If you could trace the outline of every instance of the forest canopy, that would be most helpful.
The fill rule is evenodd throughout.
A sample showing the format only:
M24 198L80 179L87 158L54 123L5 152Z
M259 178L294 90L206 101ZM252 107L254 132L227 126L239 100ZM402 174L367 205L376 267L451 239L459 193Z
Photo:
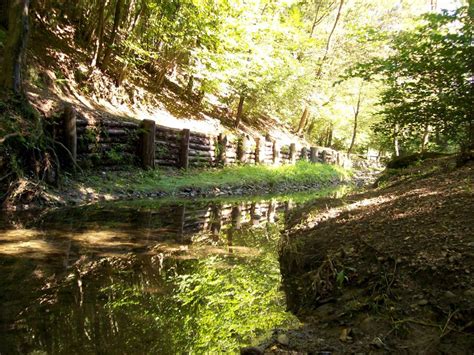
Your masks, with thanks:
M441 12L435 1L363 0L84 0L79 1L39 0L31 3L30 20L37 27L69 26L77 45L85 49L88 57L89 75L96 69L111 75L118 87L125 81L141 81L145 76L151 79L154 90L160 90L168 79L184 87L187 98L202 106L211 103L229 107L238 127L242 119L252 122L252 117L274 116L291 126L295 133L316 144L355 153L365 153L370 149L383 153L403 154L428 149L451 151L472 143L472 42L472 18L459 1L457 10ZM7 11L2 11L1 26L8 30ZM2 9L7 8L11 0L2 0Z

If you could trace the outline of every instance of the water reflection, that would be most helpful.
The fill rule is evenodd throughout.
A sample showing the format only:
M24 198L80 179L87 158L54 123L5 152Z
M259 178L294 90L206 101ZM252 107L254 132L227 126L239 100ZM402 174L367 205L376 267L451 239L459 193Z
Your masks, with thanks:
M292 208L292 203L272 199L264 201L221 203L210 202L174 204L141 203L137 205L119 204L61 210L43 215L18 215L0 218L0 354L37 352L58 353L160 353L233 351L266 335L269 330L294 323L295 319L285 311L284 297L279 290L280 278L277 249L285 213Z

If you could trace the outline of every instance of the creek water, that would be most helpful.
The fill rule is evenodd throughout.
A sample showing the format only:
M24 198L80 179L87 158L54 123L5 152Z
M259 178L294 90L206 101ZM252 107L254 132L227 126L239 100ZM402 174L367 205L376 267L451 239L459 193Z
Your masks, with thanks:
M113 354L236 352L240 347L258 343L269 336L274 329L291 327L297 324L296 318L286 310L285 297L280 288L280 272L278 260L278 249L286 214L299 203L300 195L268 199L170 202L162 201L134 201L11 215L0 217L0 354L23 353L74 354L98 353Z

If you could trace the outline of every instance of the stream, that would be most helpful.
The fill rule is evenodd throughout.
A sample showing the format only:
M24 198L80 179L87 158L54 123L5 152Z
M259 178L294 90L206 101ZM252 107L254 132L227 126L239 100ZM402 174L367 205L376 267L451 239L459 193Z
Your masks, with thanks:
M280 287L281 278L278 260L278 248L287 213L306 200L339 193L334 190L314 195L302 194L274 197L209 201L129 201L47 211L27 212L0 216L0 354L30 353L39 354L73 354L100 353L115 354L148 353L159 354L218 352L236 352L243 346L259 344L270 336L273 330L299 326L296 317L286 311L285 296Z

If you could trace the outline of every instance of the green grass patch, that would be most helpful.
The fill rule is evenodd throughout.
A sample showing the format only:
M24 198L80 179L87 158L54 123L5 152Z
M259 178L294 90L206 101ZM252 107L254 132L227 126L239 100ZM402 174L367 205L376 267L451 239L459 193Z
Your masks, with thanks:
M337 166L322 164L317 164L301 161L294 165L285 165L276 167L263 165L254 165L232 166L219 169L193 169L186 171L165 171L161 170L125 172L108 172L104 175L92 175L79 181L87 186L103 192L114 192L122 190L126 191L143 192L160 190L171 194L181 191L186 188L205 190L227 187L236 188L243 186L265 185L276 189L280 185L286 185L291 184L300 185L320 183L324 184L336 179L343 180L350 176L350 172Z

